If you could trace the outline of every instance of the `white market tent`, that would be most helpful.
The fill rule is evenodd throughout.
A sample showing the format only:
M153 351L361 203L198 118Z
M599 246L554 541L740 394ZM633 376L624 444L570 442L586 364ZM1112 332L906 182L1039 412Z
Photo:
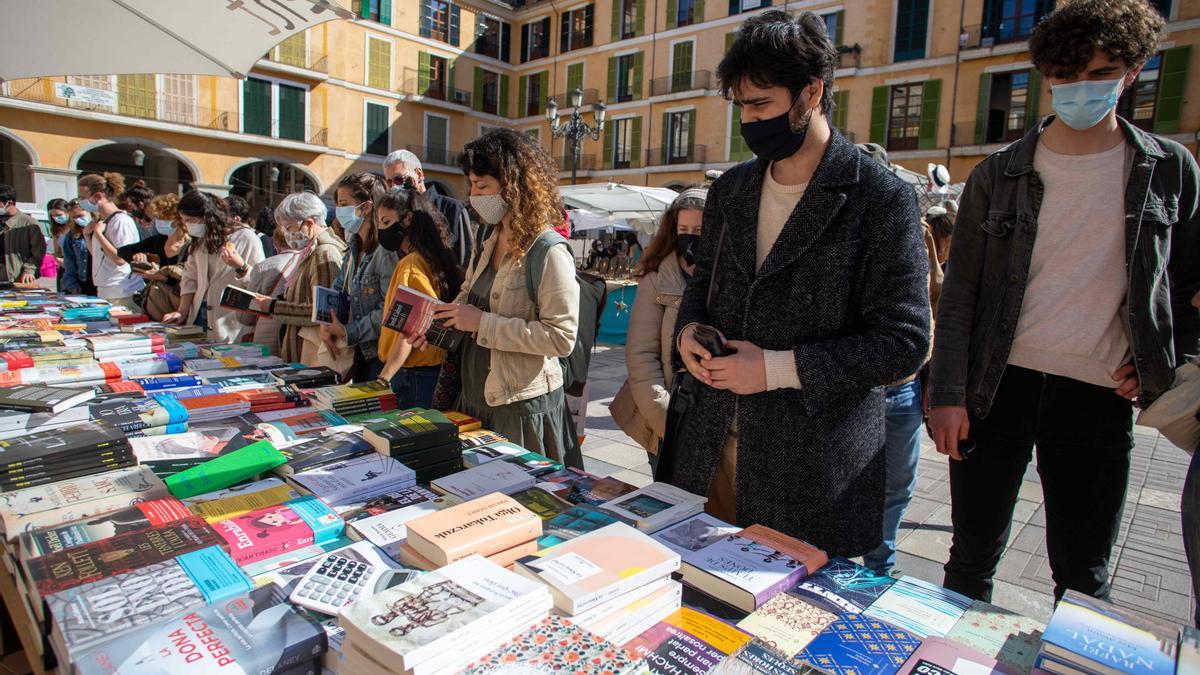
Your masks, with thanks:
M355 19L353 14L333 0L49 0L41 1L15 0L5 3L4 22L9 29L0 43L0 80L48 76L159 73L213 75L244 77L270 48L289 37L321 23L336 19ZM66 28L84 30L99 40L93 48L46 48L61 43Z
M559 191L566 206L571 209L572 225L575 231L613 228L636 231L645 234L653 234L659 217L670 205L678 195L673 189L631 186L614 183L596 183L570 186L560 186Z

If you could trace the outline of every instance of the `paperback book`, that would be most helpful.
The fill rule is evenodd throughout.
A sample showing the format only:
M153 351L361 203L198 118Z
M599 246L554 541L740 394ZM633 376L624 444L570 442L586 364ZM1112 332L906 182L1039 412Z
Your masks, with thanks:
M827 673L838 675L884 675L896 672L921 643L919 638L886 622L854 613L847 612L837 618L803 650L797 655L797 659Z
M8 387L0 387L0 408L32 412L47 412L56 413L91 399L96 395L91 387L56 387L37 385L17 385ZM32 359L29 366L32 367Z
M114 537L141 530L159 527L192 517L192 513L179 500L169 497L145 501L124 509L68 524L26 532L21 535L19 545L22 559L35 558L97 541Z
M749 613L755 610L777 594L791 587L827 562L828 558L824 552L811 545L761 525L756 524L683 557L682 574L685 582L711 596Z
M1177 652L1177 628L1166 623L1068 589L1056 608L1043 636L1042 656L1083 671L1128 673L1132 675L1149 675L1173 672Z
M301 497L278 505L265 508L219 522L214 525L217 533L230 550L231 556L239 566L274 557L296 549L329 541L341 536L344 524L340 517L322 501L314 497Z
M543 488L574 504L586 504L598 507L635 491L636 487L614 478L608 477L601 478L573 468L569 468L539 477Z
M435 307L441 302L437 299L403 285L398 285L392 289L393 302L384 315L382 327L398 332L408 337L424 336L429 344L452 351L460 345L464 336L462 332L445 326L435 320L433 315Z
M312 311L311 320L316 323L327 324L332 324L332 317L336 316L339 323L344 325L350 322L350 297L347 293L318 285L313 287Z
M275 473L286 476L338 462L346 461L373 453L373 448L358 435L338 432L307 439L303 442L279 449L287 459L287 463L274 468ZM329 411L319 411L320 415L335 415Z
M535 515L504 494L495 493L407 521L407 542L421 555L438 565L444 565L475 554L489 556L536 539L542 534L542 521Z
M644 667L642 661L620 647L605 640L561 617L550 616L530 628L462 671L463 675L487 675L510 672L514 669L545 673L571 673L575 675L624 675L641 672Z
M13 540L22 532L97 516L133 506L143 501L170 496L164 484L148 467L131 467L18 491L0 494L0 515L6 538Z
M585 504L577 504L563 513L553 517L544 523L544 535L538 539L539 548L548 548L591 532L595 531L619 521L615 517L592 506Z
M370 452L358 457L321 466L291 475L291 480L331 506L338 507L365 501L389 492L413 486L417 483L415 473L393 458Z
M653 534L653 538L683 556L688 555L715 543L731 535L735 535L742 529L702 512L675 525L668 527Z
M430 486L435 492L454 495L463 499L471 499L496 492L510 494L533 487L535 483L535 479L519 467L505 462L493 462L462 471L431 482Z
M1000 663L1018 673L1027 672L1032 669L1042 646L1041 636L1046 624L1036 620L982 601L975 601L945 637L993 657Z
M623 646L645 660L653 675L677 675L682 672L703 675L710 672L729 656L751 640L750 636L738 629L700 612L684 607Z
M751 634L772 648L788 655L795 655L801 651L836 619L837 615L810 604L788 593L779 593L737 624L739 628Z
M913 577L903 577L897 581L863 612L863 617L885 621L902 628L921 639L930 636L944 637L963 616L973 601L965 596L932 583Z
M843 557L834 557L820 569L801 581L789 592L827 611L837 614L848 612L861 613L883 594L896 580L890 576L877 574L868 568L857 564Z
M254 314L260 317L269 317L270 314L261 310L257 301L257 294L242 288L230 285L225 288L221 295L219 302L220 306L237 311Z
M653 483L602 505L601 508L611 513L621 520L635 526L639 529L652 532L690 517L701 511L707 501L706 497L698 496L666 483Z

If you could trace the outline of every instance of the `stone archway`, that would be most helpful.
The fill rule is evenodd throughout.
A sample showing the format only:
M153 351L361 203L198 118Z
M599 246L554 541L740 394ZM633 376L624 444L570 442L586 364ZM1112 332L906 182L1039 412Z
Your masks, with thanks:
M82 173L102 173L106 171L115 171L125 175L127 186L138 180L144 181L149 189L157 193L181 194L191 189L194 184L200 181L199 170L193 161L177 151L154 141L132 138L102 140L91 143L78 150L72 160L71 166Z
M251 212L255 213L264 207L274 208L288 194L300 191L309 191L319 195L323 192L319 178L307 168L284 160L264 159L252 159L231 168L224 182L231 186L228 193L244 197L251 206Z
M38 164L36 151L26 141L16 134L0 126L0 183L12 185L16 190L18 202L36 202L36 197L31 167Z

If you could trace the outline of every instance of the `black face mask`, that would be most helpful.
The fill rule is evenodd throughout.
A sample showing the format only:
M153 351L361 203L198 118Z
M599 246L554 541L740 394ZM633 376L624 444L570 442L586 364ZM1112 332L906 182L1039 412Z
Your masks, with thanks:
M390 227L383 229L378 229L377 232L380 245L385 249L389 251L399 251L406 236L406 230L400 223L394 223Z
M695 265L696 253L700 237L694 234L678 234L675 247L677 252L682 258L687 266Z
M790 119L791 110L771 119L741 124L741 134L747 146L757 157L770 161L779 161L794 155L803 145L811 122L812 108L808 114L801 130L793 130Z

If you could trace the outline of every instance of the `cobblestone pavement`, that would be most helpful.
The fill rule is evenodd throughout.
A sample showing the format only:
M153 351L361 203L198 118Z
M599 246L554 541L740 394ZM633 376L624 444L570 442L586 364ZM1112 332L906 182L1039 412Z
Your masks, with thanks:
M1109 568L1113 578L1113 602L1179 623L1189 622L1194 602L1182 540L1178 503L1189 457L1150 429L1136 427L1129 488L1121 528ZM998 570L993 602L1041 620L1047 620L1052 610L1052 583L1046 555L1044 510L1037 468L1031 464L1020 491L1008 547ZM916 492L902 520L897 568L904 573L940 584L951 541L949 481L944 462L927 437L923 442ZM639 486L651 481L645 452L614 424L607 408L626 376L623 348L601 345L592 360L586 439L583 448L586 468L596 474L613 476Z

